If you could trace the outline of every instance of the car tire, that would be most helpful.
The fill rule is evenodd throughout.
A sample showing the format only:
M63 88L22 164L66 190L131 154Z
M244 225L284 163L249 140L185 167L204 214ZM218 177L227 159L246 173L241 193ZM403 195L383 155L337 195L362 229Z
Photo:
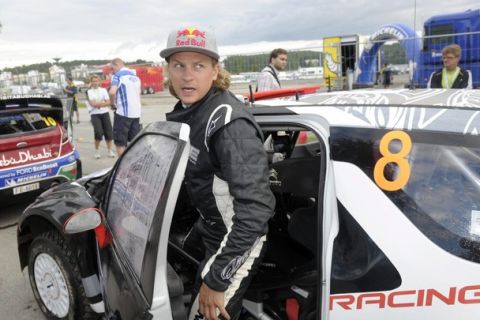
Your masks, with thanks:
M49 319L66 319L70 320L85 319L97 319L100 315L96 313L91 309L86 297L75 257L71 249L66 242L57 231L52 230L36 236L29 249L28 264L28 270L30 283L36 300L45 316Z
M144 88L141 93L143 94L141 95L145 95L148 94L148 89L146 88Z
M155 92L155 90L151 87L148 88L148 93L150 94L154 94Z

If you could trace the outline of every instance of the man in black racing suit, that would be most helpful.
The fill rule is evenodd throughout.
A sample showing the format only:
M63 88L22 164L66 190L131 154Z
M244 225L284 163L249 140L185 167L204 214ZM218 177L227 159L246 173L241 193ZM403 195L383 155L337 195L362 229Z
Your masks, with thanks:
M173 111L167 114L167 120L187 123L191 129L190 136L191 150L185 176L186 189L193 204L200 214L200 219L195 225L195 231L201 234L206 251L198 296L192 306L189 319L218 319L218 315L225 319L237 319L240 313L243 295L263 254L268 221L273 214L275 199L269 187L267 157L262 143L263 135L252 116L238 99L228 90L229 79L218 63L218 55L214 35L210 32L195 27L172 31L167 42L167 48L161 51L160 55L167 60L171 93L180 100L175 106Z

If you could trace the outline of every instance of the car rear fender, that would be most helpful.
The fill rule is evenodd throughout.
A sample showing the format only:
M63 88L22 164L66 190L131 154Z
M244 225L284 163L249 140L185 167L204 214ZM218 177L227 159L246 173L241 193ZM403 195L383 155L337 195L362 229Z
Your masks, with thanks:
M35 238L41 234L55 229L64 240L66 244L71 250L69 250L76 262L87 300L93 310L98 313L104 313L103 299L101 293L98 271L96 253L96 242L95 233L91 231L70 235L64 233L63 226L60 228L58 223L53 223L44 216L36 214L32 214L22 221L22 225L17 228L18 248L21 270L23 270L29 263L29 256L30 248Z
M28 264L28 253L30 245L37 235L49 230L54 229L65 239L72 250L75 253L82 276L92 274L92 267L96 270L95 263L95 236L93 232L88 232L71 235L65 234L64 229L64 223L72 214L86 208L97 207L98 203L93 200L87 192L84 187L77 183L63 183L45 192L38 197L34 203L27 207L20 217L18 222L17 239L20 260L20 264L22 269Z

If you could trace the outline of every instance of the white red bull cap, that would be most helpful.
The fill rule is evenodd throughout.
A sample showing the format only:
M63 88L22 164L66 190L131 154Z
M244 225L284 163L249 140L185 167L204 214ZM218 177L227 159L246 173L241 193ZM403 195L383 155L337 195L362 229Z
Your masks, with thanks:
M216 60L219 60L219 56L216 41L216 37L212 31L195 27L188 27L186 28L173 30L169 35L167 42L167 47L160 52L160 56L166 59L173 54L179 52L196 52L208 55Z

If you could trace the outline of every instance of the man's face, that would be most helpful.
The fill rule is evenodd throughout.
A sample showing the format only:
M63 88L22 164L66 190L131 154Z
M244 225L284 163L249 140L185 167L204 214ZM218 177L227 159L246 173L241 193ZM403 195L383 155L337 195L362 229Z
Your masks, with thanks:
M121 68L117 65L112 63L110 66L112 70L113 74L117 73Z
M190 52L180 52L172 55L169 60L168 66L168 70L171 83L175 92L181 101L186 105L190 105L202 99L208 92L211 89L213 81L217 79L219 69L218 64L213 65L212 59L208 56L200 53Z
M285 54L279 54L277 57L272 59L272 65L278 70L283 70L286 68L287 64L287 55Z
M455 55L451 53L447 53L442 56L442 58L444 66L447 70L451 70L455 69L458 65L459 61L459 57L455 57Z

